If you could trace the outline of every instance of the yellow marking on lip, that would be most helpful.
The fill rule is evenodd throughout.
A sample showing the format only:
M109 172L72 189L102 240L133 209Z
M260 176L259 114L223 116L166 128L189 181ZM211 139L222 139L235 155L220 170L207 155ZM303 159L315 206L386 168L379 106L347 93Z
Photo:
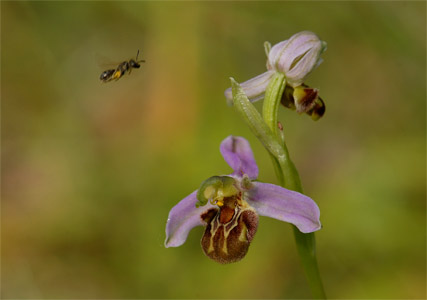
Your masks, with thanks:
M225 237L223 245L222 250L227 256L228 254L227 240Z
M213 242L213 236L211 236L208 249L207 250L208 254L209 253L214 251Z
M248 240L247 237L247 227L245 226L243 226L242 230L239 236L238 240L242 242L246 242Z

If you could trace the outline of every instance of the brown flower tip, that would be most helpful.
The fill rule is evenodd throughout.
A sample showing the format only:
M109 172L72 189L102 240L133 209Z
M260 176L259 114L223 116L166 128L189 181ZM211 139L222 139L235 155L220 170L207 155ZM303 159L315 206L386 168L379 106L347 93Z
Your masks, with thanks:
M324 115L325 111L325 104L323 100L318 96L318 89L308 87L308 86L304 84L298 87L294 88L286 86L281 99L281 104L290 109L295 110L299 113L305 113L311 116L314 121L318 120Z
M325 111L326 108L323 100L319 97L318 97L315 102L312 108L308 111L307 112L308 116L309 114L313 120L316 121L322 117L324 115Z
M295 102L296 109L298 113L304 113L312 109L318 96L318 90L316 89L301 86L294 89L293 95Z

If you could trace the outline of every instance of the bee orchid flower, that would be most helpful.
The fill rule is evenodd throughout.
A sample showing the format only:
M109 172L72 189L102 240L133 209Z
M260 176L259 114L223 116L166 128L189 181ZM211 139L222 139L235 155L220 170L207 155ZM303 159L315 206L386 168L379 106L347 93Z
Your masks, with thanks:
M166 247L178 247L185 242L191 229L197 226L205 226L205 230L201 240L201 245L204 252L208 257L222 264L237 262L245 256L257 230L259 215L294 224L301 232L308 233L316 231L321 228L319 207L312 199L300 193L286 189L276 185L257 181L258 169L253 153L247 140L241 137L229 136L220 144L220 151L226 161L234 171L232 174L224 176L213 176L203 182L199 189L187 196L171 209L166 226Z
M286 89L281 102L286 107L294 109L299 113L307 112L315 121L324 115L325 110L325 106L322 99L318 95L318 89L310 88L303 83L307 76L324 61L320 56L326 49L326 43L320 40L316 34L308 31L303 31L294 35L287 40L280 42L272 47L266 42L267 64L267 71L245 82L241 83L241 87L251 102L255 102L264 98L267 87L276 72L279 72L285 75L286 83ZM225 91L225 96L229 104L232 104L232 94L231 87Z

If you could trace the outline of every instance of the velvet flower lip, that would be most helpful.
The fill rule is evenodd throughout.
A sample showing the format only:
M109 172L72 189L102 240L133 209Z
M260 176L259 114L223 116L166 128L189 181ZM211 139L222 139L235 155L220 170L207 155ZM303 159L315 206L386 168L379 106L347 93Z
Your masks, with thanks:
M257 230L259 215L294 224L301 232L308 233L316 231L321 228L319 207L312 199L300 193L283 188L277 185L255 181L258 176L258 169L253 153L247 140L241 137L229 136L220 144L220 151L226 161L234 171L232 174L224 176L213 176L204 181L198 189L183 199L170 210L166 226L166 247L178 247L185 242L191 229L197 226L206 226L201 242L202 249L208 257L220 263L230 263L238 261L245 256Z
M288 39L270 47L269 43L266 43L267 61L267 71L251 79L240 84L243 90L251 102L263 99L269 83L275 73L279 72L285 75L286 81L286 90L283 95L282 104L288 108L295 109L299 113L308 113L315 121L324 115L325 110L325 106L322 99L318 95L318 90L305 85L304 81L311 72L320 65L323 60L320 56L326 49L326 43L320 40L317 35L309 31L303 31L294 35ZM225 91L225 96L230 105L232 102L232 94L231 87Z

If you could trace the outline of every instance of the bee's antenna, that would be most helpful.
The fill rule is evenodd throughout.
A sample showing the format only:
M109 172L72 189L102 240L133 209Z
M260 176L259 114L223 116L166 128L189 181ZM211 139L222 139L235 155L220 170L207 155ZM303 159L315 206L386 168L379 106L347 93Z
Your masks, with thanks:
M136 55L136 60L134 61L139 62L145 62L145 60L142 60L138 61L138 58L140 50L138 48L137 57Z

